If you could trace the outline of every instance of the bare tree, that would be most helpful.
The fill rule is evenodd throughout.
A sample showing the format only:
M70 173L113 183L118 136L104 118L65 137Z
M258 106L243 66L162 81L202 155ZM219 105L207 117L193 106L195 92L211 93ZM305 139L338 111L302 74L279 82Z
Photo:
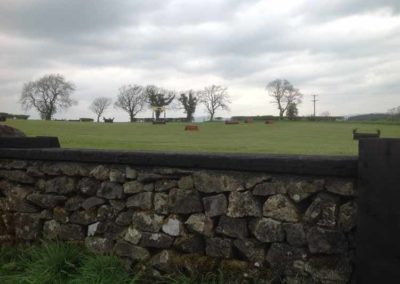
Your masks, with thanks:
M100 120L100 118L104 111L112 104L112 100L110 98L104 97L97 97L99 98L95 98L89 108L89 109L97 115L97 122L101 121Z
M134 122L136 114L142 111L145 105L145 96L144 87L137 85L123 85L119 90L119 94L115 103L114 106L128 112L130 118L130 122Z
M192 90L188 90L190 91L182 92L178 100L181 103L185 113L186 113L187 117L187 121L189 121L189 122L193 120L193 115L195 112L197 105L198 101L197 92L196 92Z
M150 85L146 87L146 99L149 104L152 108L156 108L154 110L156 116L156 120L159 120L159 118L163 108L170 104L171 104L175 97L175 92L160 88L157 87L153 85Z
M297 105L301 103L302 95L298 89L294 88L290 82L285 79L277 79L270 82L266 87L270 95L273 99L273 103L277 104L279 110L279 114L281 120L282 119L286 111L290 105L294 103Z
M388 113L391 115L396 115L400 114L400 106L396 107L395 107L388 110Z
M223 87L219 85L210 85L212 86L205 87L203 91L200 93L200 101L206 108L210 116L210 121L213 121L215 113L219 109L225 110L229 110L229 103L231 103L230 98L227 91L227 87Z
M73 82L67 82L61 74L50 74L50 75L46 75L36 81L32 81L24 84L20 100L22 107L26 110L33 108L39 112L41 119L50 120L54 114L61 110L67 109L73 105L78 103L71 98L71 94L75 89Z

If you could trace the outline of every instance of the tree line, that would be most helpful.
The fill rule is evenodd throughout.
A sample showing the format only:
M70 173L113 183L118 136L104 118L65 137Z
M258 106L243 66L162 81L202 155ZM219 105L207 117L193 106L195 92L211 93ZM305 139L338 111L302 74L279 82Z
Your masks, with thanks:
M113 105L116 108L125 111L129 116L131 122L135 121L136 115L141 112L147 107L152 109L156 120L159 120L161 113L165 111L165 108L175 102L179 105L176 108L183 110L188 121L192 121L197 107L199 103L204 106L212 122L218 110L229 110L229 105L231 101L227 88L219 85L210 85L201 90L188 90L179 92L158 87L154 85L142 86L133 84L120 86L115 102L109 97L98 97L93 100L89 108L96 116L98 122L106 109ZM73 82L67 81L61 74L49 74L35 81L28 82L23 85L20 102L25 110L34 109L40 114L41 119L50 120L60 111L66 109L78 103L71 96L76 88ZM286 115L290 120L298 115L297 105L301 103L302 95L298 89L285 79L277 79L272 81L266 86L269 96L273 98L272 103L276 104L279 111L280 119Z

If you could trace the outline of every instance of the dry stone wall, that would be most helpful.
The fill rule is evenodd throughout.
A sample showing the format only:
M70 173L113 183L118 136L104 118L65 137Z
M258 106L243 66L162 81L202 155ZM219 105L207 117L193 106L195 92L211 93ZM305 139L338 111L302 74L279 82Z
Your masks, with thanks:
M118 164L104 164L0 159L0 242L29 242L44 238L84 243L89 249L98 253L113 253L121 257L131 266L143 265L162 273L180 271L209 271L215 269L233 269L249 276L258 275L267 279L278 278L291 283L303 280L307 283L348 283L352 277L355 246L356 204L357 193L355 179L347 178L301 175L289 175L249 172L205 170L195 169L142 167Z

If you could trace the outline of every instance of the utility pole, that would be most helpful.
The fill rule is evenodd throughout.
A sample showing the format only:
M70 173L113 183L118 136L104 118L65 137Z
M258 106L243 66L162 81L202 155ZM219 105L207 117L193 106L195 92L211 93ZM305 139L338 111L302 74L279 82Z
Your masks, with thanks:
M315 95L311 95L313 96L313 100L312 100L314 108L314 118L316 115L316 102L319 100L316 100L317 95L313 94Z

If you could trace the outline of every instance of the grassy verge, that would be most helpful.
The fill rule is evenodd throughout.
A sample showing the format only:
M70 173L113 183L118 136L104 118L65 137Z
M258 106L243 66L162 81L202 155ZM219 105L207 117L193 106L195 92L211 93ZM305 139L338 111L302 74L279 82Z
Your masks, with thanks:
M217 123L203 123L199 124L200 131L184 131L185 123L171 123L164 125L153 125L149 123L115 123L111 124L97 123L51 121L10 120L5 123L23 131L29 136L55 136L59 137L62 147L72 148L115 149L136 150L169 151L214 152L254 153L325 155L357 155L358 149L358 143L352 139L352 131L355 127L361 132L374 132L378 127L381 131L383 137L395 137L400 138L400 125L335 122L325 122L285 121L268 124L257 122L251 124L225 125L221 122Z

